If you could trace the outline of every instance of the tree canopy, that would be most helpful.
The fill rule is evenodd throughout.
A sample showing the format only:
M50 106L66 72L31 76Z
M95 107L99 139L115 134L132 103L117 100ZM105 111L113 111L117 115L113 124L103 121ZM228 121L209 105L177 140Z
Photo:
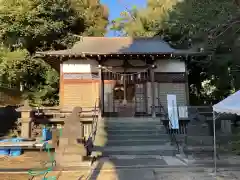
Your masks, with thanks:
M206 0L186 0L182 1L178 0L163 0L159 1L153 0L148 0L146 8L140 9L132 8L132 9L121 14L121 17L112 22L112 29L120 32L124 35L139 37L143 36L145 37L160 36L175 48L193 48L198 51L200 48L209 53L208 58L196 58L188 61L189 80L191 93L190 98L192 104L214 103L240 87L239 73L237 68L239 64L238 60L239 54L238 48L239 46L239 31L240 27L238 18L240 18L239 10L239 6L237 6L238 0L234 1L222 0L214 0L210 1Z
M58 81L59 77L58 73L42 60L33 58L35 51L56 50L70 48L74 43L80 39L80 36L104 36L106 32L106 28L108 24L108 11L106 7L100 4L100 0L14 0L2 0L0 3L0 38L1 42L0 57L0 78L2 82L16 85L18 88L20 83L24 85L24 96L32 101L33 104L42 104L43 102L49 104L56 104L58 99Z
M237 60L239 36L239 24L233 24L239 16L239 8L232 1L222 0L219 1L215 0L210 1L204 0L199 1L195 0L189 0L177 4L170 13L169 18L166 22L168 26L166 32L170 34L178 34L179 39L175 40L175 44L181 45L190 44L192 48L196 46L202 48L211 54L207 59L200 59L197 63L193 61L188 64L190 76L189 80L197 91L193 91L197 96L199 100L204 99L209 103L221 100L230 93L236 89L239 89L240 86L238 82L240 74L235 70L238 63ZM211 94L207 93L207 90L210 86L215 88L214 89ZM203 81L208 82L207 85L203 86ZM159 34L165 34L160 29Z
M163 0L159 1L155 0L148 0L146 8L138 8L134 7L121 13L121 17L120 17L116 19L112 22L112 27L111 29L116 31L120 31L122 35L126 36L139 37L151 37L155 35L157 30L162 29L164 25L164 21L168 15L169 10L176 4L177 0Z
M26 48L30 53L34 53L37 50L45 50L50 48L55 50L64 49L71 46L77 40L79 35L100 36L104 36L108 22L107 19L108 18L106 9L98 1L86 0L44 0L3 0L0 7L0 37L5 46L12 48Z

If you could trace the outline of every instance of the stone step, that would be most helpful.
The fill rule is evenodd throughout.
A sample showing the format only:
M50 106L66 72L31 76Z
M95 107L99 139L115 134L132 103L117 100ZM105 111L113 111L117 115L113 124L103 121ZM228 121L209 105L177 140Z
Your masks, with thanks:
M160 120L160 118L154 118L156 119L145 117L117 117L113 118L104 118L104 121L107 123L142 123L140 122L145 123L143 122L152 123L158 123L162 122Z
M149 154L153 155L170 156L174 156L179 153L177 149L173 150L159 150L143 151L110 151L104 150L102 154L103 157L106 157L116 155L127 155L125 156L134 155L149 155Z
M167 150L175 150L176 148L172 146L168 143L164 144L166 145L152 145L146 146L148 145L136 146L114 146L104 147L103 150L106 151L113 152L117 151L115 152L122 151L135 152L139 151L140 152L149 151L153 151L158 150L156 151Z
M209 134L209 132L207 131L203 132L205 131L201 132L194 131L186 133L190 136L203 136L207 134Z
M200 146L202 147L196 146L189 146L185 148L184 149L183 151L186 157L190 156L199 157L212 157L213 159L214 155L214 150L213 146ZM217 147L217 156L221 158L221 156L228 155L230 155L232 153L231 150L224 149L226 150Z
M131 136L130 136L127 134L108 134L106 137L107 140L124 140L122 141L131 139L134 140L163 140L161 139L165 140L169 140L170 136L167 134L131 134Z
M149 140L143 139L136 140L134 139L129 139L125 140L108 140L107 142L107 146L134 146L151 145L163 145L167 143L168 141L169 143L169 139L154 139L156 140L148 139Z
M134 156L133 155L131 159L130 155L129 157L125 156L128 158L118 159L120 158L109 158L108 161L112 163L114 167L129 167L146 166L166 166L167 164L164 160L163 158L155 159L157 158L147 158L149 159L143 158L134 158Z
M112 134L117 135L122 135L120 134L128 135L130 137L133 135L147 135L145 136L150 135L160 135L167 134L163 131L160 131L156 129L154 130L129 130L120 129L118 130L109 130L108 129L107 134L111 136Z
M103 121L110 124L121 123L147 123L158 124L160 123L161 125L162 121L159 119L153 119L155 120L151 119L139 118L131 119L127 118L124 118L120 119L113 119L107 120L109 119L103 119Z
M132 122L120 122L122 121L118 122L111 122L101 121L107 126L137 126L152 125L150 126L162 125L162 123L158 121L154 122L156 121L140 121L136 122L138 121Z
M192 138L188 138L186 142L187 145L197 146L198 145L213 145L213 139L212 138L206 139Z
M103 128L107 131L109 130L112 131L116 130L114 131L123 130L160 130L164 131L165 129L165 127L161 125L154 125L156 126L148 125L143 125L139 126L141 125L126 126L128 125L124 126L117 125L115 126L107 126Z
M151 158L151 159L155 158L153 159L163 159L164 156L160 155L148 155L150 154L146 155L122 155L118 154L120 155L109 155L107 158L111 160L112 159L147 159Z

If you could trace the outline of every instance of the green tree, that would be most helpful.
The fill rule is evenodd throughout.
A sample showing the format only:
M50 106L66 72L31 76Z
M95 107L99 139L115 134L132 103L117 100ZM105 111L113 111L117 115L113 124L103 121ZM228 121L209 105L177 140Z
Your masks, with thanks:
M138 37L151 37L155 35L159 29L163 29L165 19L168 17L168 11L176 4L177 0L163 0L159 1L155 0L148 0L146 8L138 9L135 7L129 10L127 10L121 13L121 17L116 19L112 22L112 30L119 31L125 36Z
M33 53L37 50L57 49L64 49L73 45L73 43L77 41L79 35L93 35L103 36L108 22L106 9L97 1L90 4L91 0L87 0L83 1L79 0L33 0L2 0L0 8L0 37L5 46L15 49L16 47L25 48L31 53Z
M238 53L237 47L239 36L239 24L235 23L239 16L239 9L232 1L222 0L214 0L210 1L204 0L199 1L195 0L188 0L177 4L169 14L169 18L165 23L167 28L165 31L159 30L159 34L166 36L170 36L167 34L178 34L178 39L170 39L175 46L182 47L189 43L196 50L201 47L206 52L210 53L211 56L206 59L200 59L197 61L191 61L195 63L194 69L193 66L189 67L190 73L189 80L198 91L198 99L204 99L208 103L213 103L222 99L234 90L239 88L240 86L236 84L238 76L236 70L234 73L230 70L236 66ZM206 93L206 89L201 85L204 80L209 81L209 85L214 86L214 91L210 94ZM197 76L195 72L198 72L199 75ZM197 81L196 77L199 77Z
M21 83L25 85L24 95L31 100L33 104L47 103L52 104L56 103L58 96L58 73L42 60L31 57L36 51L55 50L70 48L74 43L80 39L80 36L104 36L108 22L108 12L106 7L102 6L98 0L13 0L2 0L0 3L0 39L2 43L2 48L0 51L0 71L1 81L6 83L15 84L17 87Z
M30 100L32 104L38 105L43 103L46 104L56 104L58 100L58 87L57 89L59 79L57 72L52 69L49 65L45 63L41 60L32 58L26 50L18 49L14 51L10 51L9 49L2 47L0 50L0 75L2 84L7 84L12 85L8 88L14 88L18 91L20 91L20 84L24 85L23 93L22 95ZM20 94L15 94L18 95Z
M115 20L112 27L113 30L121 31L125 35L136 37L143 36L145 37L160 36L171 45L175 48L182 48L180 49L192 48L196 51L202 49L211 54L211 56L204 58L200 57L188 60L189 80L191 91L191 95L192 103L211 103L219 100L223 98L235 89L239 89L240 80L238 70L230 70L239 65L238 59L239 55L239 28L240 30L238 19L240 18L239 11L239 7L231 1L225 0L214 0L210 1L206 0L187 0L183 1L172 0L160 1L148 0L147 8L141 9L132 9L128 12L123 13L121 17ZM209 94L209 89L213 90Z

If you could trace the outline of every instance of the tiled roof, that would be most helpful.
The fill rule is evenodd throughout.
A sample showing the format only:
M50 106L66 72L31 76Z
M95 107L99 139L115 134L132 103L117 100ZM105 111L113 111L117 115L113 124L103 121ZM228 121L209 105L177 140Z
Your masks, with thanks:
M200 52L195 52L188 50L178 50L171 48L169 44L159 38L142 38L120 37L82 37L81 41L77 42L71 49L55 51L36 52L38 53L35 54L48 55L55 55L59 56L64 55L85 55L83 54L90 55L94 55L125 54L133 54L131 55L140 54L191 54L198 53Z

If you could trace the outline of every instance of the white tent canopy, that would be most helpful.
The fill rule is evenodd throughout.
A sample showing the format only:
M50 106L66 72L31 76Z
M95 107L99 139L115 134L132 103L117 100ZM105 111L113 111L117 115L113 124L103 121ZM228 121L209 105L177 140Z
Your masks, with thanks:
M214 105L213 106L213 121L214 139L214 164L215 176L217 171L216 172L217 167L216 162L217 162L216 155L217 157L216 142L216 126L215 122L217 118L218 119L220 115L224 113L227 114L235 114L240 115L240 90L235 93L229 96L223 100L218 103ZM220 113L217 115L216 117L216 113ZM231 123L231 120L230 121Z
M223 100L218 103L214 105L213 106L213 111L217 113L224 113L235 114L240 115L240 90L235 93L229 96Z

